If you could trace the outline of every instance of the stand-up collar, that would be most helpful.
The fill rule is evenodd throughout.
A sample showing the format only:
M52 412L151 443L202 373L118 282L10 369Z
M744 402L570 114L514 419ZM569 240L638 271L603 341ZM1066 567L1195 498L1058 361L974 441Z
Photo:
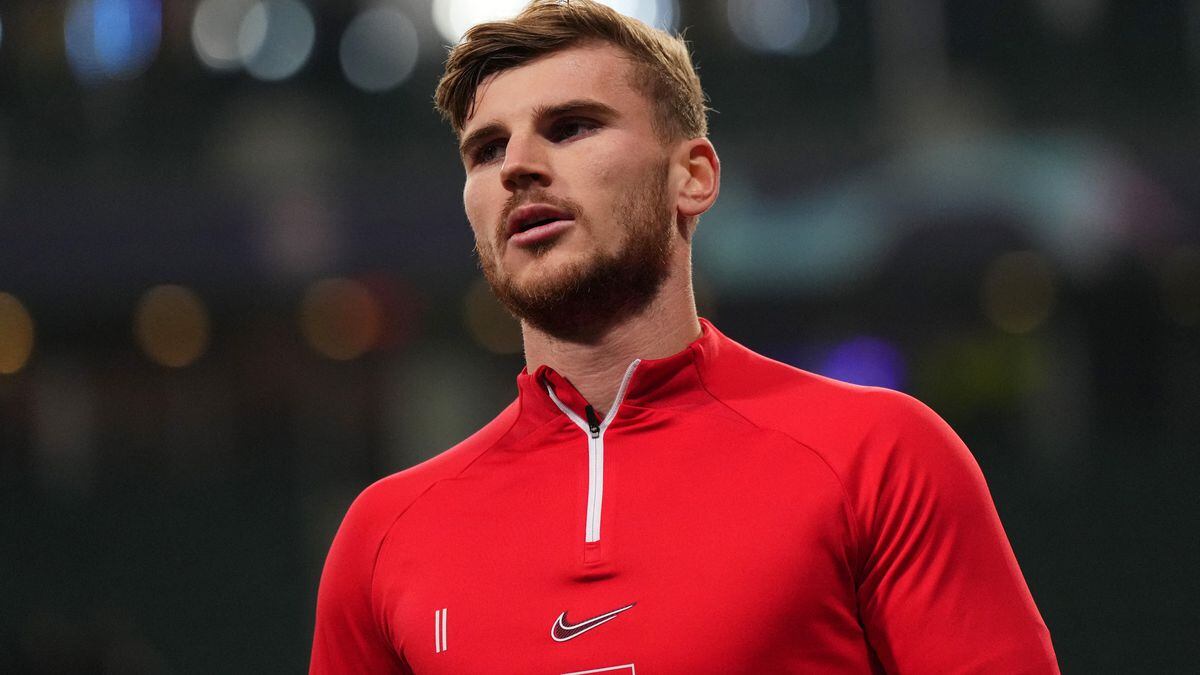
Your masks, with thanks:
M699 371L705 360L715 357L720 343L727 339L707 320L700 317L701 335L679 352L663 358L639 360L626 386L621 405L640 408L672 407L697 402L707 397L699 380ZM526 421L539 423L562 413L550 397L547 388L551 388L562 403L581 415L588 403L573 385L563 376L549 366L541 365L532 375L524 368L517 378L522 417ZM606 408L612 403L604 402Z

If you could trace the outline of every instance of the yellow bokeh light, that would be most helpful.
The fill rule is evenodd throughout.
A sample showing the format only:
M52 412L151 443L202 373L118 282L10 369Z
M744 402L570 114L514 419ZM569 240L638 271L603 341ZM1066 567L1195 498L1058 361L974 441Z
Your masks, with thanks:
M181 368L193 363L203 355L209 344L211 329L209 314L202 300L194 291L178 285L158 285L145 292L137 305L134 320L134 335L144 354L153 362L166 367Z
M989 265L983 280L981 303L984 312L991 322L1003 331L1014 334L1026 334L1040 326L1049 316L1055 303L1055 282L1052 265L1040 254L1033 251L1022 251L1003 254Z
M26 365L32 353L35 337L33 320L23 304L14 296L0 291L0 375L9 375L18 372Z
M478 279L464 298L464 319L468 329L476 341L487 351L498 354L516 354L521 352L523 347L522 336L519 324L494 297L484 279Z
M326 279L313 283L306 292L301 306L300 317L301 332L311 348L327 358L342 361L356 359L377 345L382 331L383 313L379 303L368 287L359 282L346 279Z

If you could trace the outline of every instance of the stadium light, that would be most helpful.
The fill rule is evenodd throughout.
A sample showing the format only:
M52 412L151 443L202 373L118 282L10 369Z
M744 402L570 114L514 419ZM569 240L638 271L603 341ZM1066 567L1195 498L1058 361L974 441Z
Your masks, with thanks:
M242 20L238 30L237 43L238 53L247 71L257 79L268 81L279 81L292 76L302 68L312 53L315 40L315 24L310 10L302 3L295 0L261 0L252 6Z
M385 6L378 6L363 12L354 18L347 27L340 42L339 54L343 71L346 77L354 86L369 92L382 92L396 87L408 78L416 66L418 54L418 38L416 29L406 15L397 9Z
M457 43L470 27L482 22L513 17L527 4L527 0L434 0L432 6L434 23L443 37L451 43ZM602 3L622 13L662 29L675 30L679 13L677 0L602 0Z
M834 0L728 0L727 11L731 29L739 41L755 51L770 53L804 55L815 53L828 45L836 33L838 22L838 11Z
M243 65L238 50L237 40L240 26L249 11L255 4L254 0L203 0L197 7L193 17L191 32L193 46L198 58L205 66L218 71L230 71L238 69Z

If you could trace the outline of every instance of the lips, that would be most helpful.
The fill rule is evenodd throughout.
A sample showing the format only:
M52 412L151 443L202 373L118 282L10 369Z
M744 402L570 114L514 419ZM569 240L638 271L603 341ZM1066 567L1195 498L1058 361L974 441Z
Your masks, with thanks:
M512 212L507 221L507 234L510 238L537 228L566 221L571 221L575 218L569 211L547 204L531 204L520 207Z

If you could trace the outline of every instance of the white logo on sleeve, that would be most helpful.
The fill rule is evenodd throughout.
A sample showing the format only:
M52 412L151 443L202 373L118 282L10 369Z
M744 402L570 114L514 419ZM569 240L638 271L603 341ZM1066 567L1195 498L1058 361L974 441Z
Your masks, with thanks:
M435 611L435 653L440 653L446 651L447 647L446 637L447 619L447 609L444 608L439 610Z

